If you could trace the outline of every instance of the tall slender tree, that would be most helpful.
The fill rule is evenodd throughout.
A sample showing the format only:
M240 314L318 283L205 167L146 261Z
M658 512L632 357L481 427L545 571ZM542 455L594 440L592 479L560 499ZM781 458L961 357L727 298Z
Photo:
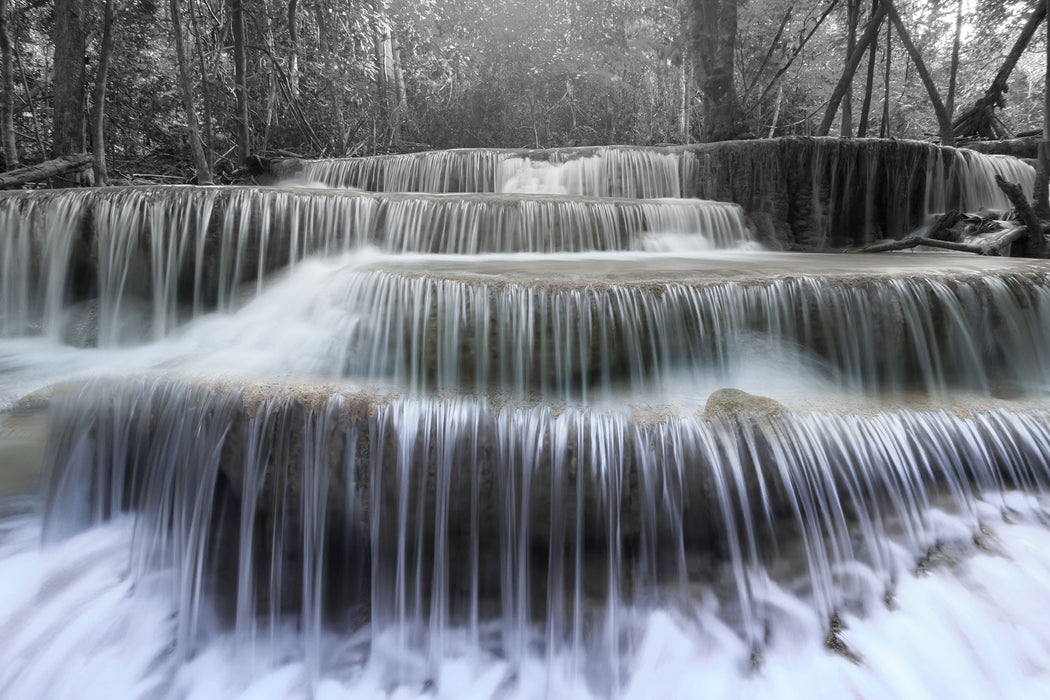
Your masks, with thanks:
M236 98L237 147L239 164L245 164L251 153L251 126L248 105L247 74L247 60L243 0L229 0L230 20L232 25L235 79L234 90Z
M86 37L84 0L54 0L54 22L52 36L55 49L54 60L52 143L52 153L53 157L85 152L85 73Z
M113 51L114 37L115 0L105 0L103 23L103 33L93 93L92 121L93 125L93 166L96 185L108 185L108 172L106 160L105 141L105 106L108 75Z
M14 101L15 97L14 68L14 53L11 41L10 20L10 0L0 0L0 80L2 91L0 98L0 134L6 167L10 169L18 166L20 161L14 132Z
M838 82L831 96L821 124L817 133L822 136L827 136L834 122L835 116L845 93L849 90L853 77L871 42L876 40L883 20L887 14L887 2L880 2L876 11L869 19L865 30L857 41L852 54L848 59Z
M1037 175L1034 185L1033 199L1035 212L1041 219L1050 219L1050 86L1046 85L1050 77L1050 40L1048 40L1045 52L1043 121L1042 140L1038 146ZM1047 18L1047 36L1050 37L1050 0L1045 0L1045 14Z
M178 69L180 89L187 126L189 146L198 184L212 184L211 168L206 158L201 140L194 101L192 77L188 54L186 50L181 21L182 16L180 0L170 0L170 9Z
M856 45L858 24L860 15L860 0L847 0L847 44L846 57L847 61L852 55ZM840 132L842 136L849 137L853 135L852 104L852 80L843 97L840 124Z
M866 137L869 128L871 105L873 97L875 73L877 58L877 39L870 42L868 53L868 59L864 93L857 132L857 136L861 138ZM872 16L877 10L878 0L873 0L871 10Z

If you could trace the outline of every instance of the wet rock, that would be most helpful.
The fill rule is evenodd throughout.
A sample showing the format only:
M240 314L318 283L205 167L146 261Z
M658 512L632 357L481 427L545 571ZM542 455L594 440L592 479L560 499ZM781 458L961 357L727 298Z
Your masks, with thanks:
M825 647L856 665L861 663L861 657L850 648L845 639L843 634L845 627L838 613L834 613L829 622L829 627L825 639Z
M788 409L782 404L770 398L751 394L737 389L725 388L716 391L710 395L704 410L704 418L708 420L716 418L746 419L780 417L788 414Z

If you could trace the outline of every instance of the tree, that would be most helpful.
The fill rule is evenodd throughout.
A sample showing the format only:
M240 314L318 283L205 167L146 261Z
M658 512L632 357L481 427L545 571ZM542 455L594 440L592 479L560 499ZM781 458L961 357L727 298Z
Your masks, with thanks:
M848 30L846 48L846 60L853 54L856 44L856 37L860 14L860 0L847 0L847 24ZM848 137L852 135L853 130L852 123L852 89L847 89L842 99L842 112L840 122L840 128L842 136Z
M113 34L114 30L115 0L106 0L104 10L103 31L98 68L93 93L93 121L94 131L93 137L94 155L93 166L96 185L108 185L108 175L105 150L105 108L106 88L110 63L112 58L114 38Z
M1009 78L1032 38L1047 14L1047 7L1042 0L1036 0L1035 7L989 86L975 104L956 118L953 124L953 129L956 137L975 136L987 138L1004 138L1010 136L1002 127L995 113L995 109L1004 107Z
M211 170L204 153L199 131L193 95L193 86L188 56L185 48L181 22L182 13L180 0L170 0L170 8L175 46L176 50L180 89L187 126L189 145L198 184L212 184Z
M236 100L237 146L239 164L245 164L251 153L251 133L249 111L248 107L247 66L244 14L242 0L229 0L233 40L235 78L234 89Z
M11 42L10 21L10 0L0 0L0 81L2 92L0 99L0 143L3 149L6 169L11 169L19 166L19 157L15 138L14 121L14 105L15 97L13 48Z
M869 128L871 104L873 96L875 73L877 58L877 38L869 43L868 59L864 93L857 132L859 138L866 137ZM879 0L873 0L870 14L874 14L877 10Z
M692 54L694 58L695 74L702 97L703 117L701 128L701 140L706 141L728 140L740 135L737 93L734 82L734 67L737 33L737 0L693 0L691 22Z
M869 20L868 26L851 55L831 98L819 131L819 135L827 135L833 123L839 104L849 89L855 73L869 46L877 37L880 23L884 17L888 17L894 26L914 65L926 89L937 118L942 144L947 145L954 145L954 134L945 108L920 52L912 40L892 1L893 0L880 0L879 7Z
M882 0L902 42L926 89L937 119L942 145L953 146L955 142L955 138L950 119L930 74L926 66L921 53L912 40L908 31L894 5L893 0Z
M55 0L54 9L53 43L55 48L54 61L52 144L52 155L56 157L83 152L85 148L85 69L86 37L84 0Z
M1042 140L1038 147L1037 174L1035 179L1033 196L1035 213L1043 219L1050 219L1050 87L1047 83L1050 79L1050 39L1044 49L1045 55L1044 89L1043 94L1044 102ZM1050 38L1050 0L1045 0L1044 13L1047 18L1047 24L1048 38ZM1042 243L1041 227L1037 242ZM1043 247L1039 244L1039 253Z
M887 15L888 10L886 2L880 2L876 11L870 16L865 30L857 41L852 54L849 58L837 84L830 98L821 124L817 133L821 136L827 136L830 130L843 97L850 87L856 70L868 49L869 44L877 39L882 22Z
M117 2L119 38L107 49L103 0L60 0L57 15L49 3L20 3L6 48L0 31L0 88L12 99L6 112L0 99L0 147L5 153L29 146L15 134L55 134L60 150L82 150L89 125L94 153L135 173L158 169L168 177L188 177L190 161L200 173L223 158L240 163L254 150L322 156L413 150L426 147L596 145L614 143L662 144L757 135L813 135L840 123L844 135L875 135L881 92L884 125L896 136L915 138L938 132L950 144L942 125L950 107L937 108L938 93L961 107L983 97L985 133L1030 130L1043 112L1036 94L1044 80L1024 52L1046 8L984 0L961 6L958 0L825 0L807 5L796 0L666 0L551 0L539 14L531 0L376 0L350 5L340 0L177 0L179 37L166 38L170 2ZM84 77L51 63L52 55L69 65L72 54L93 73L94 93L85 101ZM998 110L1012 69L1010 126L987 116ZM61 32L75 14L85 44L78 48ZM980 37L969 39L957 20L962 6ZM51 95L71 108L41 108ZM88 120L76 107L92 105ZM868 74L853 85L863 64Z
M297 12L298 8L298 0L289 0L287 8L287 20L289 44L288 61L288 74L292 96L297 98L299 93L299 44Z

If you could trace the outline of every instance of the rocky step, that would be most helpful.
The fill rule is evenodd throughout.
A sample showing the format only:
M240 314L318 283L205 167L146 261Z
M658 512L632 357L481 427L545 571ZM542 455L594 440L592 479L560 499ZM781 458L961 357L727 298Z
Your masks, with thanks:
M1039 350L1050 340L1050 264L952 254L858 255L726 253L702 258L572 256L470 260L385 261L380 267L350 272L329 285L356 321L346 330L346 372L353 376L391 379L416 389L500 389L516 394L587 400L624 387L640 392L698 379L728 377L738 370L798 361L808 371L849 388L871 391L937 391L953 388L1011 392L1046 387L1050 366Z
M741 245L751 240L741 210L737 205L695 200L667 201L615 200L573 196L378 194L327 189L156 186L0 193L0 280L0 333L14 336L40 324L53 333L66 304L97 297L102 316L118 314L120 304L143 298L154 308L156 335L164 335L176 321L178 304L192 304L194 312L231 305L242 285L260 282L266 273L293 264L307 255L343 253L366 245L387 252L462 254L642 249L655 235L676 234L698 249Z
M698 412L662 407L609 410L493 402L477 397L402 397L338 385L276 384L226 379L157 376L122 380L97 380L58 392L51 402L45 465L47 477L46 537L55 538L129 511L140 520L138 549L146 562L165 552L184 553L174 562L182 582L204 581L206 591L254 591L253 599L262 609L303 605L304 584L345 605L369 599L376 615L388 595L424 595L430 606L451 591L469 592L475 602L490 598L512 600L537 586L539 607L577 581L600 596L656 587L711 583L725 567L775 570L784 552L798 550L812 577L830 577L858 559L891 579L895 561L884 548L890 536L921 553L939 536L924 512L929 503L967 514L983 492L1012 488L1036 494L1050 482L1050 413L1037 407L1005 408L995 402L963 410L886 408L855 412L797 412L776 401L730 389L715 392Z
M763 243L774 247L857 247L881 238L900 238L926 222L930 215L950 210L1011 209L1011 205L994 183L996 173L1030 191L1034 183L1034 168L1017 159L914 141L790 137L664 147L609 146L537 150L519 149L465 149L338 159L277 161L274 168L279 177L298 177L335 186L349 186L376 191L481 192L504 191L567 193L620 197L691 197L736 202L745 209Z

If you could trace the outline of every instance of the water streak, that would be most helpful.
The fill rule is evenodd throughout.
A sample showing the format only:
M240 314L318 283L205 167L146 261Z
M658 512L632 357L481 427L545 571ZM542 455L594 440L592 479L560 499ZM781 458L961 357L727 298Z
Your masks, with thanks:
M818 618L867 613L875 601L890 600L902 576L900 550L931 566L947 537L978 537L990 503L1007 489L1041 493L1050 482L1050 414L991 410L966 414L896 410L862 418L822 413L711 417L668 414L640 419L624 413L488 405L483 399L362 400L361 395L329 395L305 388L257 397L253 389L177 382L139 381L89 386L73 399L60 400L53 419L46 531L52 541L129 512L134 518L133 577L154 582L163 570L176 602L176 655L188 659L226 626L262 670L288 657L288 628L299 629L294 655L317 680L324 671L328 634L361 640L364 657L382 659L386 682L423 684L462 642L519 666L545 654L580 671L596 693L614 693L621 686L638 633L638 614L689 608L699 589L724 601L719 619L744 641L744 654L761 654L780 615L775 601L788 584ZM962 526L946 533L936 511L952 512Z
M619 146L541 150L461 149L401 155L306 161L302 165L305 176L331 185L381 191L457 192L521 192L619 197L692 197L741 203L756 225L763 241L782 246L796 244L818 247L859 245L874 239L900 237L927 222L931 216L954 208L966 211L1011 209L1010 202L994 183L997 174L1031 192L1035 170L1018 159L940 147L925 142L786 138L679 147L635 147Z
M643 246L646 234L670 232L698 238L698 248L737 246L751 239L740 209L734 205L693 200L668 202L598 200L581 198L376 196L360 193L229 188L154 187L4 195L0 200L0 268L4 293L0 299L0 335L9 337L42 332L52 337L111 346L139 338L144 324L153 340L166 337L184 320L213 309L230 310L245 296L260 293L266 274L295 265L307 255L335 255L368 245L387 252L470 254L489 252L547 252L627 249ZM97 317L97 329L79 333L71 313L81 309Z
M723 377L754 357L745 349L761 347L783 359L797 349L844 387L872 391L898 391L911 388L940 393L950 387L988 390L1047 387L1047 365L1037 350L1050 342L1050 290L1045 280L1011 275L888 276L846 280L809 276L740 282L652 283L491 281L483 276L433 276L408 270L364 272L346 276L341 292L345 308L363 310L347 327L346 372L355 376L391 378L414 389L499 388L519 395L535 393L574 400L597 399L617 388L643 392L654 386L669 387L692 371L698 377Z

